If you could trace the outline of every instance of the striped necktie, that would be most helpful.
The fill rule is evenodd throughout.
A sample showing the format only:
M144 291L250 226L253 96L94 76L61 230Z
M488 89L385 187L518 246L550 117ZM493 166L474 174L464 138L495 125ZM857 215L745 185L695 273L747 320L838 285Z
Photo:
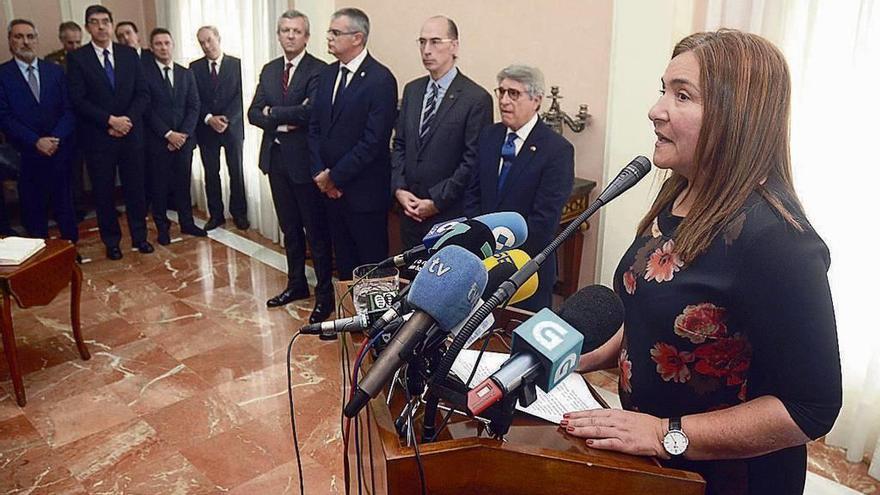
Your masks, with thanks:
M420 144L430 129L436 114L436 104L438 93L438 85L432 81L431 84L431 92L424 106L421 120L422 120L419 133L419 140Z
M107 48L103 50L104 60L104 69L107 77L110 83L111 88L115 90L115 74L113 65L110 56L110 52Z
M27 81L31 91L34 97L39 104L40 101L40 91L39 82L36 76L34 66L30 64L27 68Z

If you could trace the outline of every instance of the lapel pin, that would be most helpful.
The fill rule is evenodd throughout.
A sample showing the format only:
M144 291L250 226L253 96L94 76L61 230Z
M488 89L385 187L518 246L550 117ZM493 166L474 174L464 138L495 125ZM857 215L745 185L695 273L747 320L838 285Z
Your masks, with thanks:
M363 70L360 74L361 77L365 77L365 73Z
M530 151L535 152L537 150L536 146L532 145L531 147L530 145Z

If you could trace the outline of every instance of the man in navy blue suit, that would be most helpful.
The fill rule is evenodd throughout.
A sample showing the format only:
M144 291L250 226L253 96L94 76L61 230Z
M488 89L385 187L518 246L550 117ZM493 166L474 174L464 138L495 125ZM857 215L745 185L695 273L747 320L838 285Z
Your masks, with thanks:
M146 146L149 157L147 174L150 178L153 216L158 232L157 242L162 245L170 244L169 221L166 214L169 192L173 192L181 232L198 237L206 237L206 232L194 224L190 191L192 159L195 142L194 134L199 113L199 99L197 87L191 70L172 62L173 39L169 31L163 28L155 28L149 36L153 55L144 65L145 76L151 103L145 118L147 130Z
M76 243L78 236L71 189L71 160L74 140L75 120L69 99L64 73L60 66L36 58L38 35L33 22L23 19L15 19L9 23L8 40L13 59L0 66L0 129L21 155L21 171L18 182L22 222L29 236L45 239L48 235L48 214L47 207L50 203L62 237Z
M538 114L545 88L543 75L537 68L514 65L504 69L497 75L498 87L494 92L498 98L501 122L485 128L479 140L478 168L465 195L465 214L470 217L491 212L504 211L517 211L527 220L528 238L522 248L533 258L548 245L558 227L562 209L573 187L574 174L573 147L565 138L554 132L539 119ZM556 259L554 255L547 258L539 272L539 287L535 295L516 306L532 311L551 306L556 275Z
M342 281L351 279L353 269L362 264L380 262L388 253L387 214L390 204L390 138L397 114L397 83L391 72L367 53L366 45L369 34L369 19L362 10L347 7L333 14L327 36L329 51L339 60L322 71L313 104L309 130L309 150L311 154L311 172L317 185L326 198L331 234L339 277Z
M100 233L109 260L119 260L123 256L119 246L121 234L113 197L117 168L122 183L128 223L133 246L146 255L155 249L147 240L142 116L149 103L149 96L144 79L142 65L135 49L112 42L113 22L111 12L100 4L87 7L85 17L86 27L93 40L68 56L68 77L70 96L78 121L79 141L87 162L96 208Z
M289 10L278 18L276 31L284 56L272 60L263 67L254 98L248 110L248 120L263 130L259 164L260 170L268 176L276 213L284 236L287 259L288 282L285 290L267 301L267 307L277 307L311 296L305 274L306 240L310 247L317 281L315 289L315 309L310 317L310 323L324 321L334 309L331 241L322 195L312 179L307 139L309 119L320 73L326 64L305 51L310 35L309 19L299 11Z

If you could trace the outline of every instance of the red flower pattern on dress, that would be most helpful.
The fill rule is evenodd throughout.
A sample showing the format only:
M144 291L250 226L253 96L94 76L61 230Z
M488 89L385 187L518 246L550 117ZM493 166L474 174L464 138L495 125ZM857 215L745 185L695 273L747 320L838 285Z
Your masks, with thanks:
M737 396L739 400L745 402L747 397L747 380L744 380L740 388L740 390Z
M686 339L695 344L702 344L707 338L712 339L727 337L726 316L726 310L708 302L695 305L688 305L680 315L674 320L674 333Z
M628 393L632 392L631 378L632 376L632 363L628 358L628 352L626 348L623 348L619 354L618 363L620 372L619 379L619 388Z
M694 350L694 355L699 359L693 368L699 373L725 380L726 385L730 386L744 383L746 373L750 367L751 349L749 341L738 332L731 338L723 338L708 344L701 345Z
M674 241L670 239L652 253L648 260L644 278L649 281L654 280L658 282L666 282L672 280L675 272L679 271L684 264L676 252L674 252Z
M635 293L636 287L636 278L634 273L632 269L626 271L623 275L623 284L627 293L631 295Z
M650 350L651 358L657 365L656 370L663 380L667 382L671 380L680 383L686 383L690 378L691 374L687 364L693 362L695 358L693 353L685 351L680 351L675 347L669 344L659 342Z

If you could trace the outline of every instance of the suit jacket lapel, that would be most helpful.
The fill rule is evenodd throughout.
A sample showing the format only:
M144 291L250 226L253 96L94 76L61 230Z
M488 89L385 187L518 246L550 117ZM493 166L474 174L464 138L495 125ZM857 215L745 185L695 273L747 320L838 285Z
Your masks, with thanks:
M492 132L491 139L488 140L491 152L489 162L484 165L484 175L481 179L481 184L485 184L482 189L487 198L486 204L489 205L490 211L497 211L500 196L497 189L499 174L499 166L501 158L501 148L504 142L504 137L506 134L506 127L499 125Z
M420 130L421 118L421 114L423 110L424 100L428 78L424 78L416 87L415 93L413 99L416 104L411 104L408 110L408 114L403 117L407 119L407 129L412 129L412 137L415 143L418 144L418 138Z
M103 66L103 62L95 51L94 46L90 44L88 45L89 49L89 55L85 58L92 64L93 70L96 70L101 76L111 93L115 93L115 87L110 83ZM117 66L114 66L114 75L117 71Z
M354 97L351 96L358 91L362 85L370 70L372 63L372 57L367 54L357 71L349 75L350 80L341 97L342 100L333 112L333 123L337 120L339 116L343 113L345 105ZM331 86L331 93L334 91ZM337 72L338 74L338 65Z
M446 114L455 104L458 100L461 92L459 73L453 80L446 92L436 112L433 124L428 131L421 143L419 150L421 151L430 140L441 123Z
M499 203L505 198L513 184L515 184L519 177L532 161L536 154L541 151L540 143L543 139L543 135L544 128L540 119L533 128L520 150L512 164L505 181L504 187L499 193ZM500 147L499 149L499 161L500 159Z
M307 54L306 54L295 69L291 80L288 86L287 94L284 98L286 104L287 96L291 95L301 86L307 83L308 78L306 74L309 72L309 66L311 62ZM283 69L282 71L282 78L283 76Z

